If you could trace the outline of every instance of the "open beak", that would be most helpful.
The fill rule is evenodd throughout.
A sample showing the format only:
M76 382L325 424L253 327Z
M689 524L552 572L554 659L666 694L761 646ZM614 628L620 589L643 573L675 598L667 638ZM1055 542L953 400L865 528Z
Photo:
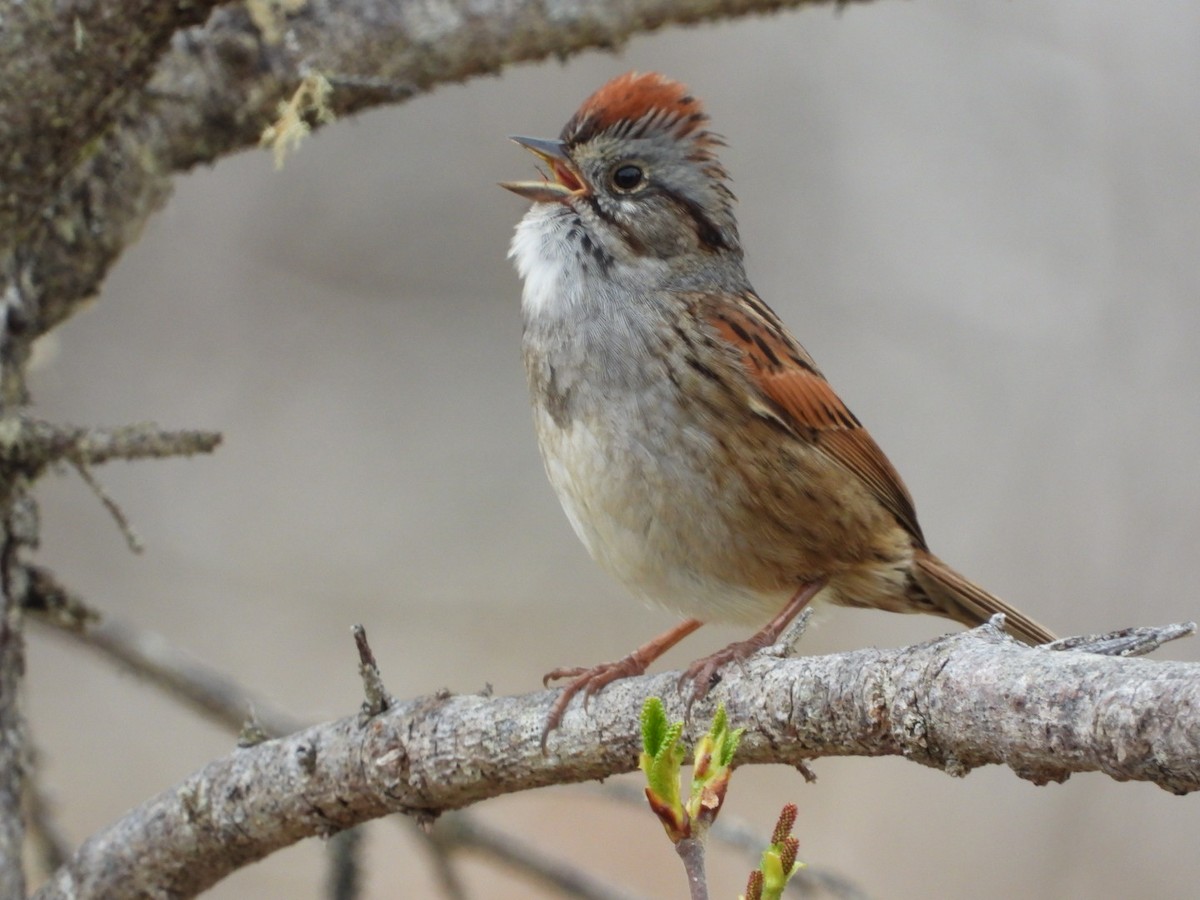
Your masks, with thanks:
M579 173L567 154L564 141L512 136L511 140L533 153L546 165L554 180L545 179L538 181L504 182L499 185L533 202L566 202L570 197L582 195L587 190Z

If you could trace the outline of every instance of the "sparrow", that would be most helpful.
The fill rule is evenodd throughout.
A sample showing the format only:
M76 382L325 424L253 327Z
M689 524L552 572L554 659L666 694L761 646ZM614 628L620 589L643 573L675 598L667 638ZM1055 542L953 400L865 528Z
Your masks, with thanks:
M773 643L799 612L816 599L843 606L937 615L973 627L1002 612L1011 634L1031 645L1055 640L1050 631L951 568L929 549L909 493L890 461L772 309L756 294L747 278L728 175L716 155L724 140L708 130L708 115L686 87L655 72L616 76L584 101L556 139L512 138L545 165L543 178L501 185L533 203L517 228L509 253L522 280L523 353L538 442L548 478L574 530L594 560L639 598L685 616L683 622L613 663L553 670L544 680L570 679L548 715L542 745L577 693L588 697L618 678L635 675L705 622L743 623L759 630L690 666L679 683L692 682L691 700L705 694L722 667Z

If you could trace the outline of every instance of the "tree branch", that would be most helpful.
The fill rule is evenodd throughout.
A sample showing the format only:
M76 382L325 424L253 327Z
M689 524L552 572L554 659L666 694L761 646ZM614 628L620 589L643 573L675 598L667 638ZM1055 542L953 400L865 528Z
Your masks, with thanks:
M116 459L131 460L185 456L212 452L221 442L221 433L195 430L164 430L151 423L141 423L112 428L89 428L56 424L21 414L0 415L0 474L16 471L30 479L40 475L46 466L63 460L82 465L96 465Z
M118 4L96 0L71 0L57 3L0 2L0 59L6 60L0 88L0 183L0 257L22 236L67 172L79 162L87 145L111 123L117 109L149 80L155 64L178 30L202 22L219 0L164 3L153 0L127 0Z
M26 820L28 824L28 835L34 850L34 859L42 877L50 875L70 858L72 846L56 820L56 804L42 783L39 754L35 752L26 752L32 763L25 782L25 794Z
M161 636L95 611L73 592L69 591L45 568L28 565L28 590L23 603L36 621L41 621L88 648L116 662L149 682L175 700L236 735L251 717L268 737L277 737L304 728L304 722L277 709L263 698L256 697L239 683L208 665L190 656Z
M432 843L448 854L463 851L471 851L522 874L566 896L586 900L639 900L636 896L559 860L502 830L490 826L459 811L444 816L434 825L431 834Z
M24 585L17 555L21 546L30 543L29 533L36 533L36 518L25 491L14 486L6 486L13 495L3 512L3 537L0 541L0 898L23 898L25 894L23 863L24 826L22 804L28 758L26 727L20 704L20 688L25 669L25 654L21 601Z
M67 177L7 266L0 252L0 297L6 298L10 317L23 333L39 335L71 314L81 302L95 293L108 268L169 195L171 174L253 145L303 78L316 72L332 83L331 109L337 116L403 101L443 84L491 73L518 62L565 57L589 48L617 48L636 34L664 27L780 10L828 0L645 0L636 4L579 0L472 0L394 3L383 0L311 0L280 23L286 39L270 44L241 5L216 10L205 25L180 32L145 89L133 95L120 111L119 125L95 144L93 153Z
M633 770L640 745L639 710L646 695L662 696L674 718L683 716L683 702L673 689L678 675L668 674L619 681L594 698L586 715L573 706L543 755L538 736L556 692L499 698L475 695L427 698L399 703L360 726L356 715L231 753L89 838L36 897L105 897L115 890L190 896L240 867L304 837L329 834L392 811L430 817L499 795L554 784L591 780ZM1074 772L1101 771L1119 780L1143 780L1180 794L1200 789L1200 664L1110 657L1017 645L992 624L914 647L782 660L760 655L726 677L694 711L702 722L724 701L732 721L747 728L737 763L802 763L821 756L903 756L961 777L975 767L998 762L1037 784L1063 780Z
M101 614L59 583L49 571L30 565L25 606L34 619L126 668L181 703L235 734L245 731L249 715L264 738L281 736L305 728L305 723L277 709L219 671L195 659L163 637ZM447 898L466 897L452 857L460 850L474 851L491 858L537 882L549 885L568 896L602 900L633 900L617 888L499 832L462 812L439 821L432 829L415 828L414 819L403 820L430 851L432 866ZM353 889L352 865L355 839L331 843L331 895L347 894ZM374 686L387 697L364 634L358 625L353 630L362 668L368 669L363 690L369 694ZM60 858L48 872L61 865L70 853L57 846ZM37 828L38 836L50 836L48 828Z

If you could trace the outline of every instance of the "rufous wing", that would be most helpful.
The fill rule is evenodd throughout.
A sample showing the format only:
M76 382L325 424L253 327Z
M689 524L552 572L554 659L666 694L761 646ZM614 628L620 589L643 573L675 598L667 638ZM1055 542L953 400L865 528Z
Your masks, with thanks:
M934 612L969 626L979 625L997 613L1005 613L1008 630L1025 643L1040 644L1055 640L1052 632L958 573L927 550L909 493L890 461L824 378L809 355L761 300L750 293L737 298L746 302L710 310L707 319L724 340L740 350L747 375L780 421L859 478L914 538L913 576L917 587Z
M790 335L772 311L756 296L747 292L744 304L731 304L707 312L708 321L724 340L741 351L746 373L780 420L862 481L883 506L891 512L921 548L925 546L911 498L898 473L873 439L829 384L802 346Z

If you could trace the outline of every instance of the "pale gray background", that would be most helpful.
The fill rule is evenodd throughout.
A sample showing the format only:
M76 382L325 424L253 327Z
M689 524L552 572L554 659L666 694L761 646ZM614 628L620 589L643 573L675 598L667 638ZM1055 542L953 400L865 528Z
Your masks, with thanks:
M33 381L39 414L88 424L140 420L223 429L227 441L213 459L107 467L99 473L147 540L144 558L130 557L102 509L74 476L44 485L45 561L96 604L158 631L314 721L351 712L360 699L348 626L366 624L392 692L533 690L545 669L620 655L671 621L634 603L588 561L545 483L533 440L519 359L518 282L504 256L523 203L493 185L532 174L532 160L504 139L510 132L552 136L589 91L625 69L659 69L690 84L727 138L753 283L794 329L906 477L934 548L952 563L1065 634L1195 617L1200 499L1197 331L1200 327L1200 8L1189 3L922 1L815 10L638 38L622 53L523 67L327 128L276 174L267 153L248 153L182 180L172 202L113 273L99 302L59 332L59 348ZM898 760L820 760L814 786L789 769L744 770L734 780L728 810L767 829L784 799L799 803L803 859L853 875L877 897L1195 897L1200 801L1090 775L1040 790L994 767L958 781ZM30 642L28 710L71 835L78 839L230 748L232 740L73 647L38 632ZM564 788L486 804L487 819L656 897L686 896L675 858L653 818ZM804 645L814 652L913 642L942 632L940 620L833 610ZM212 892L217 897L319 897L321 846L312 841L241 873ZM369 898L423 896L431 884L420 851L393 824L369 829ZM523 882L472 867L478 897L535 896ZM734 897L747 868L729 852L715 853L714 896ZM708 628L668 661L677 665L740 634ZM1195 641L1163 655L1197 659Z

